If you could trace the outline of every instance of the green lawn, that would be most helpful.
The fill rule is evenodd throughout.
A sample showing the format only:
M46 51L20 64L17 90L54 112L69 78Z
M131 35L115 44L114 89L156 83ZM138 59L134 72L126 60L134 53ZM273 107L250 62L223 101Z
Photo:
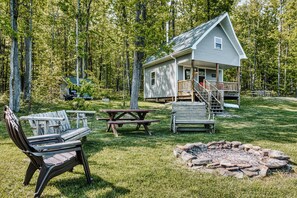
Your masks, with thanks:
M217 117L216 134L204 133L190 133L172 134L169 129L171 105L141 102L140 108L152 108L157 110L150 114L150 118L161 119L160 123L152 124L150 128L154 135L150 137L142 131L132 131L133 127L125 126L119 129L119 137L115 138L112 133L105 132L105 123L101 121L92 122L93 133L88 136L88 140L84 145L84 150L88 157L92 176L94 181L91 185L87 185L82 166L77 166L72 173L63 174L51 180L43 192L43 197L171 197L297 197L297 178L295 174L285 174L278 173L262 179L239 179L192 171L188 169L178 160L173 155L173 150L177 144L185 144L191 142L207 142L217 140L235 140L260 146L266 148L281 150L291 157L293 162L297 162L297 101L292 101L274 98L269 99L255 98L242 98L242 104L240 109L230 109L226 110L234 117ZM1 120L0 125L0 193L1 197L33 197L37 177L34 175L30 185L24 187L22 183L27 166L28 160L9 139L3 122ZM39 112L62 109L70 109L70 105L65 102L60 102L54 105L38 104L33 105L34 112ZM88 110L99 110L105 108L121 108L122 102L104 103L92 100L88 105ZM24 108L17 116L29 114ZM25 127L29 136L31 133L26 124ZM3 105L0 101L0 106L3 110Z

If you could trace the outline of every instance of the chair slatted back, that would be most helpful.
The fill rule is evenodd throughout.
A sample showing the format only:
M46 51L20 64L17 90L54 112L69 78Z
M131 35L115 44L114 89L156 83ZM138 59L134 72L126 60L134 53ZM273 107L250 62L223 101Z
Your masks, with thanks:
M24 133L21 125L19 121L15 115L12 111L8 106L5 106L4 111L4 118L6 125L7 131L10 137L17 147L25 153L32 161L36 166L40 166L43 160L42 161L42 157L35 157L29 154L37 151L29 144L29 143Z
M67 115L65 110L60 110L62 111L53 112L49 112L34 114L30 115L30 116L35 117L52 117L56 118L57 117L61 117L65 119L62 121L58 121L50 120L49 123L50 126L60 125L58 128L54 127L49 127L47 133L47 134L51 134L55 133L62 134L67 130L71 129L71 127L68 116ZM44 134L44 128L40 127L39 126L39 131L37 131L37 122L34 120L28 120L30 125L33 130L34 135L37 135Z
M62 111L57 111L56 113L56 117L63 117L64 119L65 120L59 122L61 122L60 128L60 131L63 132L67 130L71 129L71 125L65 110L60 110Z
M206 104L203 102L176 102L172 103L172 112L174 113L176 120L191 120L204 119L208 117L208 113L206 109Z

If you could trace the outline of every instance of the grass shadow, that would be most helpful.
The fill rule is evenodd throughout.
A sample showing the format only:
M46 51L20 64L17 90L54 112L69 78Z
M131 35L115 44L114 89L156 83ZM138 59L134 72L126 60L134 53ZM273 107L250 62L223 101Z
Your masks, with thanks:
M109 182L96 175L92 175L93 180L91 184L87 184L85 178L83 174L79 174L82 176L78 178L66 179L64 179L52 182L51 184L58 188L61 194L59 195L43 195L43 197L47 197L47 198L60 196L58 197L67 197L71 195L75 195L75 197L117 197L122 196L130 192L130 190L125 188L116 186Z

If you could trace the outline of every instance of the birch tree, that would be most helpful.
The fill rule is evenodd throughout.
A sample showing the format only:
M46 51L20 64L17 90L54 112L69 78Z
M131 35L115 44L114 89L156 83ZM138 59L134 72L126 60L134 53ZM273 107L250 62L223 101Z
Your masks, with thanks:
M9 86L10 90L9 99L9 105L12 110L16 112L18 112L20 108L20 95L21 89L19 68L18 53L18 41L17 37L18 31L17 21L18 17L18 1L16 0L10 0L10 8L11 26L13 33L12 31L11 38L12 42L11 46L10 65L10 81Z
M30 102L31 98L31 93L32 73L32 0L29 0L27 7L28 13L28 17L26 20L26 28L25 47L25 70L24 89L24 99L26 102Z

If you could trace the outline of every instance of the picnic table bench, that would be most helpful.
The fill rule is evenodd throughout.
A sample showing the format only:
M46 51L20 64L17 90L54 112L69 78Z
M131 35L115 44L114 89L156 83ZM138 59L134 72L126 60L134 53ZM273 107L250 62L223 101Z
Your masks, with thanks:
M157 119L151 120L146 120L145 118L147 114L148 113L152 111L153 110L141 109L107 109L99 111L108 114L109 118L97 118L97 120L103 120L107 121L107 131L110 131L112 128L113 134L117 137L118 137L118 133L116 127L121 127L125 124L135 124L137 125L136 130L139 130L140 127L143 126L146 132L150 135L151 135L151 133L148 128L149 125L154 122L160 122L160 120L155 120Z
M93 111L68 110L60 110L62 111L49 112L34 114L28 116L24 116L20 117L21 120L25 120L29 121L29 123L33 131L34 135L58 134L60 134L62 139L65 141L80 140L78 139L85 138L91 131L88 125L87 118L86 114L94 114L97 112ZM76 127L72 127L67 113L76 113Z

